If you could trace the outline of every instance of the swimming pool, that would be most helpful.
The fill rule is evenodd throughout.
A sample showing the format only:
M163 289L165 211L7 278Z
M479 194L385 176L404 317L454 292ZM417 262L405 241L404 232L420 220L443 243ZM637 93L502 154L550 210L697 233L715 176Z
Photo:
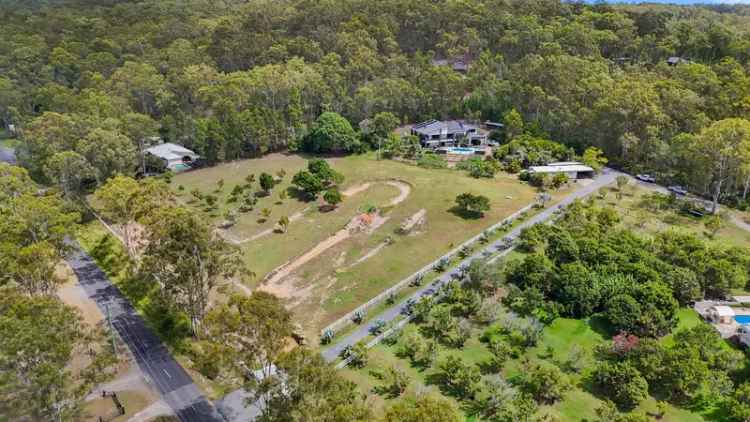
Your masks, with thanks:
M467 155L471 154L475 154L476 151L478 151L477 149L468 147L448 147L443 149L448 153L453 154L463 154Z
M172 166L172 171L177 172L185 171L191 169L191 166L187 164L183 163L179 163Z
M736 315L734 318L737 323L745 325L750 325L750 315Z

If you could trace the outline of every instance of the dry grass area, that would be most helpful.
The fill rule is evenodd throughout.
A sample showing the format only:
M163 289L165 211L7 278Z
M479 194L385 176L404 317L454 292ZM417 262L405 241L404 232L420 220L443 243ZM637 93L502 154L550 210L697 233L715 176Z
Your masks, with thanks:
M125 414L109 419L108 416L113 416L117 414L117 409L113 400L111 397L100 397L87 402L84 410L83 421L90 422L98 422L99 416L111 422L123 422L128 421L139 412L149 406L152 402L152 398L143 392L126 390L117 392L118 397L125 410Z
M616 190L613 186L604 199L596 199L618 209L623 217L623 224L627 227L638 232L648 234L656 233L667 230L683 231L693 233L706 240L718 242L722 244L743 247L750 247L750 231L732 218L732 214L742 214L732 210L724 209L720 212L724 221L722 226L713 236L705 225L706 217L700 218L677 211L671 210L665 210L653 211L644 206L645 196L654 191L650 187L631 182L625 189L621 199L616 194Z
M202 209L189 192L195 189L218 196L218 209L203 211L218 225L225 211L237 206L227 203L231 190L249 175L264 172L274 175L283 169L285 176L268 197L260 197L254 211L239 215L237 224L228 231L232 239L250 239L273 228L280 217L297 215L286 233L273 232L240 244L249 267L258 275L248 286L253 289L270 273L299 259L346 227L353 218L372 206L376 207L382 224L375 229L356 232L330 245L290 271L285 272L282 282L287 290L293 292L290 304L304 326L312 333L488 227L534 200L535 191L512 175L500 173L493 179L474 179L459 171L426 169L400 162L376 159L373 154L332 158L327 161L346 177L341 190L349 194L336 210L330 211L319 202L306 202L294 197L290 184L292 176L306 165L305 156L273 154L262 158L240 161L177 175L172 184L182 201ZM465 218L454 210L454 197L465 192L486 195L490 200L492 208L484 218ZM399 227L417 213L423 214L423 224L408 234L401 234ZM386 183L395 180L410 187L407 193L397 185ZM265 207L271 211L270 218L264 218L261 212ZM217 192L217 181L224 179L224 188ZM279 194L283 189L289 193L286 199L280 199Z

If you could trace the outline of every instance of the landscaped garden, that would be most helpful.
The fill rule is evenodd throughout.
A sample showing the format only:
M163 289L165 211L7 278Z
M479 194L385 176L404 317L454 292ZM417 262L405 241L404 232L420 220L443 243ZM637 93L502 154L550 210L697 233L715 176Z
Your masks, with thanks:
M263 287L286 299L299 315L304 315L305 326L314 332L493 224L535 200L536 192L513 175L500 173L493 178L473 178L456 169L427 169L401 162L376 159L375 154L369 154L327 159L332 169L344 177L339 187L343 200L334 207L326 203L324 194L314 201L302 197L292 183L295 174L306 167L308 161L303 156L275 154L263 158L228 163L175 176L171 184L181 201L201 210L218 226L231 217L234 223L225 229L217 229L221 235L242 249L248 266L256 274L249 287L257 287L266 278ZM466 215L456 208L456 197L464 193L479 194L489 199L490 207L482 217ZM375 221L358 230L348 230L349 234L338 236L356 218L374 210ZM264 172L274 178L274 185L265 193L258 180ZM247 193L257 196L249 210L238 212ZM236 200L229 199L238 186L253 186ZM289 224L282 229L279 223L285 217ZM214 196L207 204L206 196Z

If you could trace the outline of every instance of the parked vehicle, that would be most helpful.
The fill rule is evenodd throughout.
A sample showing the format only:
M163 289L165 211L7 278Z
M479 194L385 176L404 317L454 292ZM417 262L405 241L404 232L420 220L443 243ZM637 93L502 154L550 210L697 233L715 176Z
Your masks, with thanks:
M644 182L651 183L655 183L656 181L655 177L651 175L647 174L638 174L637 176L636 174L636 179L641 181Z
M678 195L687 195L688 191L684 187L677 185L672 185L667 188L669 191L674 193Z

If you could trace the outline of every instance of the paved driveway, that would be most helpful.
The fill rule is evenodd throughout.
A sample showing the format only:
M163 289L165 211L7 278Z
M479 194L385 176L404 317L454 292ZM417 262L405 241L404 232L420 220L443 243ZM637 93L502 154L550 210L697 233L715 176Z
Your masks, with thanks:
M0 162L6 162L11 164L15 164L16 163L16 159L14 150L8 148L2 147L0 147Z

